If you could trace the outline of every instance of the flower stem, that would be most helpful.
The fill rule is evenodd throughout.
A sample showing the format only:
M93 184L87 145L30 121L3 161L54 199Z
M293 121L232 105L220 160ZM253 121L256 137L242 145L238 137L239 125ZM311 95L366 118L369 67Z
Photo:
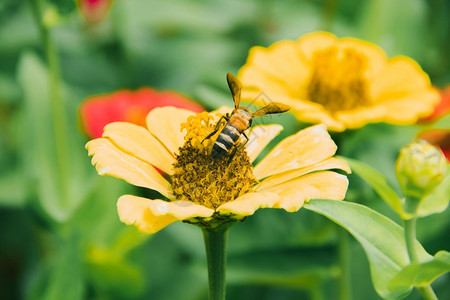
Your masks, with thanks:
M336 0L324 0L323 2L322 13L320 23L320 29L326 31L331 31L333 23L333 21L335 17L338 5L338 1Z
M59 63L56 48L47 25L43 21L43 14L40 0L30 0L33 15L39 30L49 69L49 87L53 124L54 134L56 149L56 156L57 164L59 167L59 172L61 191L61 200L67 199L67 186L66 174L68 174L68 151L66 123L64 119L66 115L62 101L60 85L60 78Z
M226 262L226 246L228 234L228 230L231 224L223 224L222 226L215 228L208 228L204 227L202 228L206 251L208 269L209 289L209 300L225 300L226 282L225 278Z
M406 246L409 258L412 263L417 262L419 261L416 246L415 248L416 232L416 218L413 218L408 220L404 220L404 230Z
M419 257L417 252L416 243L416 223L417 217L415 216L413 218L403 221L405 240L407 250L409 258L411 263L419 263ZM426 286L416 287L417 289L424 299L428 300L437 299L436 295L430 285L424 285ZM406 203L407 205L405 208L406 211L415 215L421 199L407 199Z
M339 263L341 271L341 275L339 279L339 299L344 300L351 300L352 298L351 288L350 259L350 243L348 234L346 230L340 227L338 229L338 249Z

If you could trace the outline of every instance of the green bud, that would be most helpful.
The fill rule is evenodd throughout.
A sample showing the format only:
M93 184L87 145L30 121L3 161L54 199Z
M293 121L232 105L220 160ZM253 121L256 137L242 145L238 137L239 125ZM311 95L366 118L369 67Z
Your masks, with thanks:
M421 198L433 190L445 177L447 170L447 161L441 150L422 140L418 140L402 148L396 164L396 174L401 187L405 195L418 198Z

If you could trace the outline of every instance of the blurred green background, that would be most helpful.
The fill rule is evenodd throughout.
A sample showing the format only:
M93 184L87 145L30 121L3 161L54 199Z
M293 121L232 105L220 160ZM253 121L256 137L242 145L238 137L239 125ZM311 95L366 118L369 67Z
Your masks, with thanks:
M116 211L116 200L124 193L147 194L118 179L97 176L84 147L88 139L79 130L78 105L88 96L144 86L177 90L197 100L209 109L232 104L224 79L227 72L236 73L245 62L249 48L256 45L267 46L281 39L296 39L305 33L318 30L330 31L340 37L351 36L371 41L381 46L390 56L407 55L416 60L429 75L434 85L441 87L450 82L450 0L322 0L300 1L249 0L241 1L171 0L167 1L133 0L114 0L108 14L98 25L85 22L73 0L1 0L0 8L0 299L207 299L207 275L202 236L198 228L181 223L174 224L152 236L143 235L133 227L120 223ZM323 217L306 210L291 214L281 210L261 210L230 230L227 299L336 299L338 291L337 282L340 276L336 253L336 226ZM372 124L350 134L339 142L340 154L365 161L384 173L395 186L394 164L399 148L413 139L420 126L394 126L383 124ZM450 250L450 215L448 211L419 220L417 236L431 255L441 249ZM379 299L371 284L368 263L361 246L351 241L352 291L354 299ZM355 176L350 176L351 184L347 200L365 204L399 221L371 189ZM291 116L270 119L284 125L285 129L278 140L304 127ZM450 278L447 273L433 284L439 299L450 299ZM59 69L51 72L45 50L50 40L59 61ZM49 85L60 71L59 93L62 104L59 110ZM36 21L36 2L40 3L40 11L49 28L43 35ZM407 299L420 299L414 291ZM65 153L61 160L57 157L58 149ZM58 142L58 135L64 137L64 143Z

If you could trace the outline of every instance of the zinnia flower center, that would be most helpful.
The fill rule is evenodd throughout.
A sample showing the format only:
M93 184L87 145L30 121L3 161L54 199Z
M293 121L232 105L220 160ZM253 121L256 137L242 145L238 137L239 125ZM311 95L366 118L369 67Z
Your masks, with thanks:
M346 49L342 51L338 51L337 47L329 47L331 48L316 52L313 59L313 69L307 92L308 92L308 99L313 102L321 104L331 113L338 111L353 109L358 107L365 106L369 104L367 80L364 75L367 64L367 58L360 53L352 49Z
M231 155L225 155L217 159L212 158L210 152L216 138L221 128L212 137L204 139L215 130L215 124L212 123L213 117L206 113L205 111L194 116L189 117L186 123L182 123L181 130L186 129L185 144L179 148L179 153L174 164L173 174L171 175L173 194L178 199L189 200L193 202L210 208L215 209L224 203L231 201L244 194L250 191L252 187L256 184L256 180L253 174L253 168L246 152L242 145L238 145L233 148Z

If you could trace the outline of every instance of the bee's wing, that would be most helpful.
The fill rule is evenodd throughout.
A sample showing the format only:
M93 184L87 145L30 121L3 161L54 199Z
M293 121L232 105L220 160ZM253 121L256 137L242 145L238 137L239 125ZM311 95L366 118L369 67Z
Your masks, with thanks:
M255 111L252 115L254 117L262 116L268 114L273 114L282 113L287 111L291 108L289 106L281 103L275 102L271 102L271 103L264 107L259 109L260 110Z
M239 79L232 74L231 73L227 73L227 79L228 85L233 97L234 101L235 108L238 108L240 102L242 85Z

